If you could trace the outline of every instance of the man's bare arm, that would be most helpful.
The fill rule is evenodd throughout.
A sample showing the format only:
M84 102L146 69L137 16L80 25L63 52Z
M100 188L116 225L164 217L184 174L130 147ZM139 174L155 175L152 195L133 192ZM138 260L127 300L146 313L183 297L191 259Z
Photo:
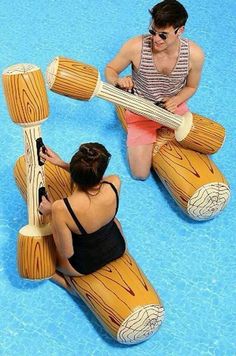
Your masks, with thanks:
M177 106L186 101L195 93L199 85L199 84L201 77L202 70L204 62L204 54L201 48L192 42L190 44L190 68L189 73L187 79L186 86L175 96L171 98L167 99L165 105L166 109L174 113L177 107Z
M133 62L137 49L137 44L139 44L141 38L137 37L129 40L125 43L117 54L107 65L105 69L105 76L108 82L114 85L119 85L121 88L126 89L132 89L133 85L133 84L132 80L130 76L120 77L119 76L120 73L125 69Z

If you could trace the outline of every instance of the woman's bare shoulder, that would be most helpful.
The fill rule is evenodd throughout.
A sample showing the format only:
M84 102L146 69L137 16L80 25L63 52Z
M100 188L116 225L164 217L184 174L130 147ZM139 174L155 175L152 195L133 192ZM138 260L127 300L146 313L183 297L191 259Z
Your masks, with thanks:
M121 181L118 175L110 175L105 177L104 176L103 181L107 181L112 183L118 190L120 190L121 182Z
M64 199L59 199L61 200L57 200L53 202L52 207L52 212L57 213L61 213L59 212L65 211L65 204L63 200Z

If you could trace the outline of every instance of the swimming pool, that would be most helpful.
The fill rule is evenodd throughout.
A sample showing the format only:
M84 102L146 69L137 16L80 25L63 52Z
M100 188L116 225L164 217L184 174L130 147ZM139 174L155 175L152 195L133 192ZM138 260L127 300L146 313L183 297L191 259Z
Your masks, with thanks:
M236 355L235 335L236 323L236 299L235 286L236 276L235 209L235 156L236 152L234 140L236 127L235 118L236 113L234 80L236 72L235 65L236 50L234 17L236 6L232 0L222 3L212 0L209 6L204 0L197 3L187 0L184 3L190 16L186 29L186 36L200 44L205 51L206 59L200 87L190 102L190 109L222 123L227 131L227 138L223 148L212 158L230 182L232 194L228 207L215 219L205 222L192 221L182 213L155 175L151 175L147 181L139 182L131 179L126 161L125 135L116 117L112 104L96 98L89 102L79 102L48 92L50 107L50 117L42 126L43 141L68 159L81 142L98 141L106 145L112 155L108 173L118 172L123 182L120 209L118 214L128 241L130 251L154 286L164 302L166 313L165 320L159 332L146 342L132 347L120 345L111 339L82 301L75 300L63 290L48 281L34 282L20 280L16 268L16 243L18 230L27 223L26 206L15 185L12 172L15 161L24 152L22 130L10 120L1 90L0 102L1 124L1 147L2 157L0 165L1 194L0 209L0 280L1 300L0 323L0 354L5 355L156 355ZM46 0L17 2L13 5L4 0L0 3L0 19L2 31L0 64L1 72L8 66L17 63L32 63L38 65L45 72L47 64L57 55L67 56L93 65L99 69L102 75L105 64L116 52L125 40L147 30L149 18L147 11L154 3L148 0L116 1L66 1Z

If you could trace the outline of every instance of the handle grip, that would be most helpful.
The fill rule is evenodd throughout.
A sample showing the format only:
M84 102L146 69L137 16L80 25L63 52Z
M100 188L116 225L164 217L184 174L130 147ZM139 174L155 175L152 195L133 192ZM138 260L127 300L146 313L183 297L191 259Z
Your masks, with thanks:
M42 197L45 196L47 200L48 198L47 193L45 187L40 187L38 191L38 197L39 205L40 205L42 201ZM39 210L40 215L42 215L42 214Z
M40 166L44 165L44 163L41 159L40 155L40 151L42 148L42 152L45 153L46 151L46 146L45 146L41 137L40 136L37 140L36 138L37 154L38 159L38 163Z

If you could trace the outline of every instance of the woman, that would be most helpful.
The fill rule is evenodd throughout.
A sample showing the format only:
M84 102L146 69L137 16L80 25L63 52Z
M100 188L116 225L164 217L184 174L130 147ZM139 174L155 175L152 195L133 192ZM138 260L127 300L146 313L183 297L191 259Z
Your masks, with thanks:
M58 263L57 270L67 276L79 276L92 273L112 261L120 257L124 254L126 247L125 241L120 224L115 217L117 212L119 203L120 181L119 177L114 175L103 178L104 173L108 165L111 156L104 146L98 143L86 143L81 145L79 149L74 155L69 164L65 162L54 152L47 147L43 154L41 151L41 158L69 171L71 177L72 193L69 197L55 201L52 205L44 196L39 208L41 214L51 216L51 222L54 240L56 245L58 256ZM68 289L68 286L63 276L59 272L54 276L53 280L62 285Z

